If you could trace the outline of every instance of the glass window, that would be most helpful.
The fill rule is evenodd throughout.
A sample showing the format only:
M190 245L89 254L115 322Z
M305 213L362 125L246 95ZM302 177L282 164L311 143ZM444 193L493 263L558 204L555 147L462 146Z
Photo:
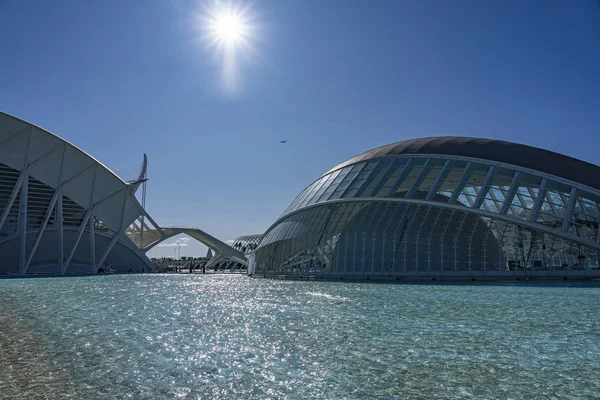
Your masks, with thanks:
M437 192L437 196L433 200L444 201L448 201L452 194L467 164L467 161L452 160L442 175L441 182Z
M520 172L515 193L512 199L508 199L511 201L509 209L507 213L510 216L525 220L529 220L536 199L535 194L539 189L541 181L541 177Z
M435 183L442 172L443 167L446 163L446 159L430 159L430 160L425 169L421 174L416 184L416 192L414 196L418 198L425 198L431 188Z
M324 182L320 189L318 190L313 198L313 200L310 204L317 203L315 202L323 201L322 198L325 192L329 190L331 190L327 193L330 194L335 188L334 183L336 179L340 172L340 170L339 170L330 174L328 178Z
M396 196L403 197L409 189L413 186L423 167L427 160L426 158L413 158L410 163L405 169L402 174L400 178L400 182L399 186L395 189Z
M562 229L563 218L564 218L570 195L571 187L560 183L548 180L546 186L543 202L538 213L537 221L547 226L557 229Z
M474 204L478 195L481 190L489 171L490 166L488 165L476 163L472 163L467 173L468 175L465 181L457 202L461 205L472 207Z
M357 179L351 183L350 188L351 189L357 189L361 187L366 181L366 179ZM348 197L347 195L346 197Z
M598 228L598 217L596 201L593 200L595 196L577 189L573 203L572 213L568 215L569 219L568 232L572 234L595 242L597 240ZM565 206L562 213L566 217L568 206L571 200L571 194L570 187L565 185L560 195L554 197L556 200L560 199ZM565 192L568 188L569 192Z
M299 205L298 208L301 208L308 204L312 199L315 194L321 186L326 178L328 177L324 177L314 183L311 187L307 193L305 197Z
M504 201L509 190L515 173L515 171L504 168L496 167L494 170L493 175L489 183L489 188L485 196L484 202L482 203L482 207L488 211L499 213L502 209Z
M390 171L393 159L383 159L379 164L373 171L373 172L368 179L367 185L362 192L359 189L358 195L361 197L369 197L374 195L378 190L378 188L382 186Z
M576 203L574 204L573 215L570 222L574 225L570 231L581 237L592 241L596 241L598 234L598 229L600 222L600 199L599 197L583 191L577 191Z

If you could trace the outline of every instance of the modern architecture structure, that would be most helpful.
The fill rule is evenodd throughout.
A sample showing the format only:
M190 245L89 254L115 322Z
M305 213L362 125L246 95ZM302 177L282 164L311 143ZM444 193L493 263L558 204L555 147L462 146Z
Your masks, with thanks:
M494 140L458 137L435 137L398 142L363 153L338 165L317 179L302 191L264 235L250 262L249 273L270 276L340 278L444 278L485 279L533 277L600 277L598 266L600 246L600 167L560 154L520 144Z
M247 235L241 236L234 240L231 246L234 249L243 253L245 258L243 262L233 257L228 257L209 264L217 271L220 270L229 270L242 271L247 270L248 260L251 256L258 245L262 236L261 234L255 234L251 235Z
M254 234L252 235L247 235L241 236L234 240L232 244L233 248L243 252L246 256L250 254L257 248L260 241L263 235L261 234Z
M197 240L205 245L214 252L210 259L204 267L209 268L226 263L238 263L243 265L247 265L247 260L243 252L234 248L196 227L162 227L156 229L156 234L160 235L160 239L144 247L144 251L148 251L163 241L167 239L181 234L185 234Z
M242 263L247 262L243 252L234 249L197 228L160 228L148 214L135 196L146 180L147 161L146 157L137 178L129 181L124 180L91 156L72 144L47 131L20 119L0 112L0 274L24 275L29 274L91 274L108 264L118 272L149 272L155 267L144 253L163 240L183 232L204 243L216 253L211 262L230 258Z

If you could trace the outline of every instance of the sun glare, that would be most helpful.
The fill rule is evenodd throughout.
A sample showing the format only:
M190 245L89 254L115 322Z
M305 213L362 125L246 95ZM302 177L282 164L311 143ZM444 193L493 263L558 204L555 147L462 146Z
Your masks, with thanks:
M231 3L225 4L218 2L213 6L207 7L202 14L200 20L206 45L212 53L214 60L220 64L223 88L228 95L234 95L239 91L241 66L243 61L256 54L255 49L251 46L257 28L253 21L249 6L236 6Z
M215 34L220 41L229 42L235 43L243 39L245 34L243 21L235 15L228 13L224 13L221 15L217 15L214 22L214 26Z
M205 18L205 25L211 44L217 47L239 47L247 45L250 35L250 25L244 9L237 9L233 7L222 6L212 10Z

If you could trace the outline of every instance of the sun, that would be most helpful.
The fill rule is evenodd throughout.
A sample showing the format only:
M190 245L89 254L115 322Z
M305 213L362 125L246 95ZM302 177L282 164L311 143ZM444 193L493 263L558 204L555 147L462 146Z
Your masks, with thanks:
M223 42L230 43L237 43L245 37L247 33L242 19L238 16L229 12L225 12L215 16L214 25L214 33L217 39Z
M208 30L212 40L218 44L226 46L239 46L248 40L249 34L249 29L247 20L242 12L233 8L223 8L212 13L209 18L208 25Z
M251 3L217 2L213 5L207 5L199 15L198 24L202 31L202 38L207 50L212 56L212 60L218 64L221 75L221 80L224 91L227 95L235 95L241 90L242 63L251 62L258 54L253 44L257 38L258 25L254 14L251 9Z

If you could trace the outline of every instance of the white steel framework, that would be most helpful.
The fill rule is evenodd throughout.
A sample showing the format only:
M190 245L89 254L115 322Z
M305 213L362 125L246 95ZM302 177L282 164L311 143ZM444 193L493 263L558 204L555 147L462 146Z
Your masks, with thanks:
M210 247L216 254L212 263L229 258L245 265L247 261L244 254L198 229L178 228L160 228L148 214L135 196L137 189L142 187L142 201L144 201L147 164L146 155L135 180L125 181L88 154L55 135L25 121L0 112L0 254L2 258L0 274L22 275L31 274L93 274L108 264L118 272L151 272L155 267L144 254L161 241L180 233L186 233Z
M123 233L126 226L145 212L135 197L136 186L124 181L92 157L66 141L36 126L4 113L0 113L0 253L3 257L0 274L71 274L94 273L106 262L110 262L116 270L151 271L152 265L141 250L131 243Z
M255 253L251 272L266 275L341 277L346 276L430 276L492 277L521 276L600 277L598 262L600 249L600 189L565 177L577 175L560 171L555 164L560 162L600 173L599 167L542 150L514 144L515 152L543 156L561 176L523 166L529 162L514 164L498 161L502 156L489 150L506 147L506 143L496 146L495 141L473 142L473 146L485 146L484 150L459 148L451 139L444 138L452 151L445 155L443 147L435 148L435 155L419 149L427 147L427 139L421 140L418 147L410 143L395 144L368 152L336 167L308 186L265 233ZM459 153L483 154L479 157L455 155ZM493 153L492 160L482 157Z

